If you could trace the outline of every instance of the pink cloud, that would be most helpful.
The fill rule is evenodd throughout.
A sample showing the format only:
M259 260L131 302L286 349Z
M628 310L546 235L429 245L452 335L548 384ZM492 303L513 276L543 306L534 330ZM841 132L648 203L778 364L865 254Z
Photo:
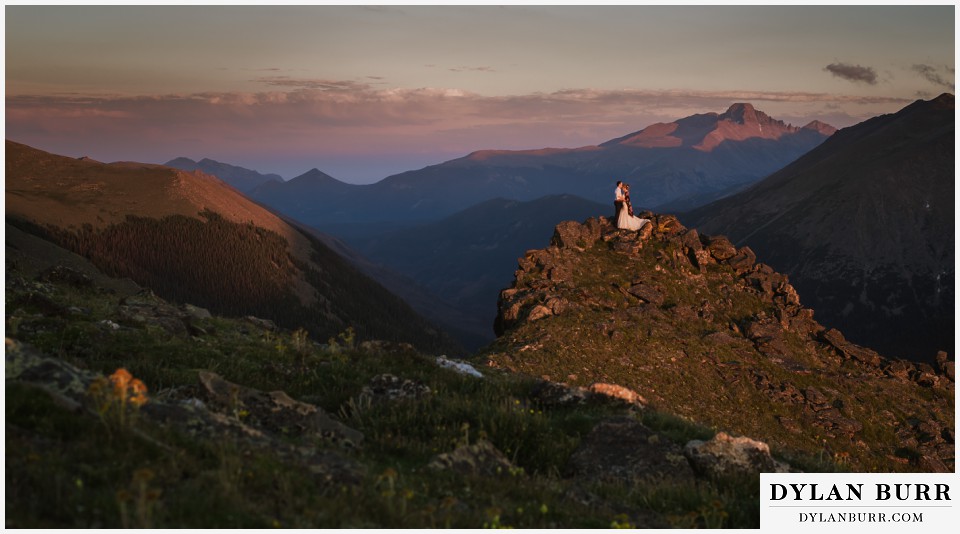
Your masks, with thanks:
M132 97L97 95L7 96L7 137L43 149L71 155L86 155L105 161L129 159L160 163L178 155L228 158L232 155L274 161L280 156L304 162L311 157L320 168L324 158L374 159L383 154L465 154L474 150L580 146L596 144L658 122L675 120L695 113L722 112L733 102L752 102L772 116L798 124L821 118L840 128L860 121L864 116L897 110L907 103L905 99L834 95L819 93L734 91L670 91L571 89L556 92L492 97L452 88L383 89L365 82L272 76L257 79L271 90L259 92L215 92Z

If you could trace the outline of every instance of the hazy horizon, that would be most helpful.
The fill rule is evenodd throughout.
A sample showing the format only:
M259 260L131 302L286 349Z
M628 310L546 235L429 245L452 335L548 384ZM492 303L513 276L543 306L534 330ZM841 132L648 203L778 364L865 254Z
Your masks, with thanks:
M649 126L698 113L721 113L733 102L749 102L772 117L799 126L818 119L840 129L954 89L954 5L934 6L396 6L6 6L6 138L52 152L107 161L130 160L161 164L176 157L207 158L291 179L315 167L347 183L369 183L485 149L571 148L599 143Z

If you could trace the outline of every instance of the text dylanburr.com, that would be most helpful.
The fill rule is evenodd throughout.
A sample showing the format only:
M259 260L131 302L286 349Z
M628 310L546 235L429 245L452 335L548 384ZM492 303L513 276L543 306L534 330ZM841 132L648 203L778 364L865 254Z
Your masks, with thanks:
M942 532L955 531L960 515L956 502L960 497L960 477L956 474L911 473L907 474L871 473L779 473L775 474L761 474L761 527L765 532L784 529L788 532L800 530L868 531L872 534L886 532L912 532L919 528L926 532Z

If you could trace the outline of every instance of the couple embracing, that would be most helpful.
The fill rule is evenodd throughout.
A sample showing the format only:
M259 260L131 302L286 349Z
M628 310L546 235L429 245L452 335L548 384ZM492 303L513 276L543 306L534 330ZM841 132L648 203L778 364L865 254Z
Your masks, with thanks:
M639 230L645 224L649 223L649 220L634 216L633 208L630 201L629 190L629 185L618 180L616 183L615 196L615 215L616 225L618 229Z

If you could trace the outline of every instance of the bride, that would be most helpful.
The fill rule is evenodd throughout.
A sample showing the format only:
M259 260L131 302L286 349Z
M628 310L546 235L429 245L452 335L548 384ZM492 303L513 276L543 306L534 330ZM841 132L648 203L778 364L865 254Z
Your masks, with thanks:
M629 184L623 184L622 188L624 195L624 206L620 211L617 221L617 226L619 229L638 230L642 228L644 224L650 223L649 220L634 216L629 194Z

